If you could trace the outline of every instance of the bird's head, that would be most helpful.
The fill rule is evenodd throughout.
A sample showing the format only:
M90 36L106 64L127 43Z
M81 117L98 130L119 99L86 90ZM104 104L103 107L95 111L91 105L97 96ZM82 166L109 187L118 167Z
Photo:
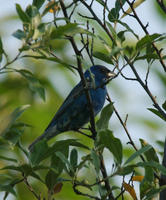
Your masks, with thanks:
M91 67L90 68L90 73L88 69L85 73L85 78L90 79L92 78L93 80L92 76L93 76L97 87L98 86L104 84L110 79L114 77L116 74L105 67L100 65L95 65Z

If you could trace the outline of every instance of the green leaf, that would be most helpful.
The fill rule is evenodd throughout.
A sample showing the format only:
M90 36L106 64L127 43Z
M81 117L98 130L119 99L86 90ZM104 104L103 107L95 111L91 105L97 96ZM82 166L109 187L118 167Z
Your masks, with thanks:
M39 81L29 70L21 69L19 70L15 69L16 72L20 73L23 77L27 79L29 84L29 89L30 87L31 91L38 93L41 98L45 101L45 91L43 87L41 85Z
M145 200L151 200L154 198L152 197L158 196L159 193L161 193L161 191L166 190L166 186L164 184L164 186L157 188L151 188L150 191L147 192Z
M3 48L3 44L0 36L0 63L2 60L2 56L4 52Z
M49 171L46 176L45 181L46 184L48 189L51 190L52 190L57 182L58 175L52 170L49 170Z
M70 163L72 167L74 170L75 171L77 166L78 158L78 153L76 149L74 148L73 148L70 154Z
M0 159L8 161L11 161L16 163L19 162L15 159L6 157L7 156L1 156L0 154Z
M25 31L23 31L19 29L13 33L12 36L13 36L18 39L21 40L26 38L26 34L23 32Z
M53 30L50 36L51 39L63 38L67 36L74 36L74 35L82 33L83 34L88 34L93 36L94 35L90 32L82 28L78 27L78 24L74 23L69 23L67 24L62 26L58 26L58 28L54 29Z
M30 160L32 164L32 165L36 165L40 163L45 157L45 155L48 150L48 146L46 141L44 140L42 140L40 141L34 145L33 151L30 153Z
M147 54L145 55L136 57L134 61L147 59L148 63L149 62L153 59L159 59L159 56L156 54Z
M146 145L148 146L143 147L139 150L137 151L129 157L125 163L126 164L132 161L139 156L147 151L153 147L150 145Z
M44 4L45 0L33 0L32 6L33 5L37 7L37 9L40 9L43 4Z
M152 168L148 166L146 166L145 169L145 175L143 181L145 180L146 181L150 183L152 183L154 180L154 173Z
M111 56L107 55L104 53L96 51L96 52L93 53L93 56L105 62L113 65L113 62Z
M128 24L119 20L117 20L115 21L125 27L127 31L132 33L138 40L139 38L137 34L135 34L135 33L128 25Z
M166 111L166 101L162 104L162 108Z
M155 161L159 163L159 159L156 152L154 148L153 147L151 148L143 154L146 156L147 160L148 161L152 161L150 160ZM144 147L148 145L149 145L145 140L141 139L139 139L141 143L142 147Z
M147 162L140 162L135 165L139 166L144 167L148 166L152 168L152 167L158 170L164 175L166 175L166 168L162 165L154 161L151 161Z
M137 49L141 49L147 45L150 44L163 35L159 34L155 33L156 34L148 35L144 36L142 39L137 42L136 47Z
M107 105L103 108L103 109L101 113L100 118L96 123L96 126L97 130L100 130L98 131L108 129L108 127L109 121L113 113L113 104L111 103Z
M159 117L165 121L166 121L166 120L160 112L156 109L151 108L147 108L147 109Z
M51 158L51 166L54 170L55 174L56 172L58 177L59 176L63 170L65 166L64 161L63 163L61 159L59 159L59 157L55 154L53 154ZM64 155L68 156L68 149L67 151L63 149L61 151Z
M16 192L14 191L13 186L9 184L10 185L0 185L0 191L5 191L5 192L13 194L15 196L16 196Z
M5 135L9 130L11 127L21 115L30 105L24 105L22 106L21 106L17 108L8 116L1 122L0 131L0 136L1 134L4 138L5 136Z
M20 19L25 23L30 23L30 19L28 15L24 12L19 4L16 4L16 10L18 14Z
M97 175L99 173L100 169L100 161L99 156L95 150L93 149L92 148L91 153L92 162L95 168Z
M116 8L112 8L108 15L108 18L110 22L112 22L116 21L119 17L119 12Z
M54 153L57 155L55 156L58 156L65 165L67 168L65 168L68 174L72 177L74 176L74 170L71 164L68 160L66 156L65 158L65 155L62 153L58 151L59 152Z
M55 152L59 152L63 153L67 158L68 156L69 146L74 146L83 148L88 149L90 149L87 146L80 143L77 140L73 139L66 139L68 140L63 140L57 141L50 147L49 148L45 140L42 140L35 145L33 150L30 155L30 159L33 165L39 164L41 161L49 157L50 156L52 156Z
M119 164L121 164L122 160L122 146L121 141L117 138L114 137L112 131L108 130L102 131L104 130L102 130L98 132L98 145L102 145L107 148L108 148L111 153L113 154L115 161Z
M123 167L119 167L117 173L118 175L123 176L127 175L133 172L135 167L137 166L134 165L130 165Z

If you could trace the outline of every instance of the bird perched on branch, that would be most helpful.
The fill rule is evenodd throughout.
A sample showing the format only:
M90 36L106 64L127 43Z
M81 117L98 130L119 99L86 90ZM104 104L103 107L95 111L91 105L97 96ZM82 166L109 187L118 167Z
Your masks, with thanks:
M84 74L84 77L86 82L86 86L83 85L83 81L81 80L72 90L55 115L50 123L42 135L37 138L29 147L29 150L32 151L35 144L39 141L45 138L47 140L48 140L57 135L60 133L71 130L76 130L80 129L84 125L89 122L91 113L90 112L90 107L88 99L86 94L86 90L88 90L94 115L95 116L100 112L104 104L106 97L107 92L106 88L106 84L109 79L114 77L115 75L114 73L105 67L100 65L97 65L90 67L90 69L86 70Z

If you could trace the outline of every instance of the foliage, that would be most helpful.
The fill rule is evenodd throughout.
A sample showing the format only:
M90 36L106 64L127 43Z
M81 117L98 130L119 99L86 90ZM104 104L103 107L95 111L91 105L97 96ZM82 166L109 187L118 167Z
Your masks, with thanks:
M60 93L54 88L50 78L53 72L58 79L58 70L62 72L61 76L73 85L76 71L83 82L82 72L89 64L102 63L113 65L118 78L120 77L132 84L138 83L146 94L150 101L147 112L159 119L161 124L165 123L166 117L166 101L160 102L153 93L153 89L149 82L151 71L159 77L161 84L165 89L166 83L165 74L166 70L164 50L160 47L166 39L166 35L158 33L150 34L147 29L148 25L143 24L135 10L137 6L142 6L143 1L116 0L113 7L106 1L101 0L91 1L78 0L74 1L60 1L33 0L32 4L23 9L20 4L15 4L19 22L22 24L22 29L13 30L13 36L21 42L21 46L12 60L5 49L3 37L0 38L0 76L2 77L0 86L1 96L0 106L2 119L0 129L0 189L4 200L9 198L10 193L16 199L36 199L40 200L49 199L88 199L104 200L111 199L139 199L151 199L166 190L166 184L159 184L161 178L166 177L166 169L165 162L160 163L159 154L152 145L140 138L139 149L130 134L127 124L127 115L124 121L109 95L107 95L108 104L103 108L99 119L94 119L91 112L91 121L86 129L81 130L82 136L69 136L70 138L61 138L51 144L43 140L37 144L32 152L28 151L26 147L32 140L31 136L40 133L46 126L49 114L48 110L53 113L52 107L57 106L62 100ZM126 147L122 138L116 135L116 131L109 128L109 121L112 115L116 115L126 135L130 148ZM142 38L123 20L127 16L133 18L140 26L145 34ZM94 6L95 2L103 11L103 16L98 18ZM146 126L155 127L161 126L150 120L146 122ZM143 75L137 66L140 61L144 62L144 70ZM128 42L128 33L134 37L134 41L132 45ZM134 185L135 180L140 182L138 191ZM166 6L157 0L163 11ZM126 69L131 71L134 77L126 73ZM154 63L157 63L156 69L152 69ZM124 153L132 148L132 152L126 154ZM83 12L82 5L86 10L87 14ZM36 124L40 125L40 130L36 128ZM14 64L18 62L18 67ZM97 138L93 136L97 133ZM50 66L53 62L54 67ZM162 145L161 141L157 142Z

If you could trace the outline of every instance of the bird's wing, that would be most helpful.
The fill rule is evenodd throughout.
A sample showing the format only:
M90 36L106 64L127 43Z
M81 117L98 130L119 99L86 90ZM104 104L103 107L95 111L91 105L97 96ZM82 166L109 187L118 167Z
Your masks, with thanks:
M80 81L80 83L76 85L67 97L57 112L49 124L45 131L47 131L49 128L54 126L56 122L57 119L64 113L65 113L66 109L67 109L71 106L69 105L72 105L77 102L74 101L80 96L81 96L82 93L83 95L83 90L84 90L82 85Z

